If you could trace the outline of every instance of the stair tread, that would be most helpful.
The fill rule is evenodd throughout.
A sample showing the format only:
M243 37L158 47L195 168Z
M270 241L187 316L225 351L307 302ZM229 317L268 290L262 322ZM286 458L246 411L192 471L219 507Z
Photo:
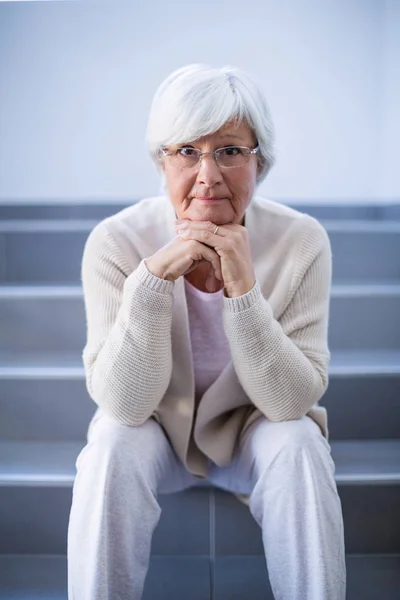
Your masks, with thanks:
M65 556L21 555L1 555L0 560L0 600L7 600L17 597L21 600L67 600L67 560ZM347 600L375 600L380 597L389 600L397 600L400 583L400 555L351 555L347 554L346 558L347 574ZM206 586L209 582L209 571L206 567L209 562L205 557L152 556L144 599L151 597L154 600L175 600L178 585L182 585L182 580L194 575L196 579L196 589L200 585ZM214 592L215 600L239 598L249 584L255 588L256 597L265 598L265 582L268 586L264 556L225 556L216 558L214 568L217 586ZM152 580L158 580L165 579L164 588L152 589ZM231 590L233 582L232 577L235 581L236 589ZM189 582L189 589L193 589L193 581ZM261 576L254 579L256 573ZM209 596L203 595L203 600ZM190 600L190 596L185 597Z
M75 461L85 442L64 442L0 442L0 484L16 485L20 483L27 485L70 485L75 475Z
M27 301L32 298L44 299L53 298L83 298L83 293L82 286L78 284L58 284L54 285L48 284L42 285L38 283L23 283L16 284L0 283L0 300L16 298ZM400 284L398 281L374 282L367 281L362 283L334 282L331 288L331 298L354 296L360 297L381 296L400 296Z
M19 354L15 356L10 355L4 356L0 355L0 378L58 378L63 377L84 378L84 371L81 356L77 353L48 354L36 352L35 355L25 355ZM395 374L400 374L400 349L389 350L333 350L330 366L330 375Z
M99 219L84 218L66 219L14 219L0 220L0 233L13 232L65 232L86 231L88 234L94 226L99 222ZM400 221L374 221L351 219L347 220L341 219L323 219L318 219L328 232L373 233L400 233Z
M356 375L373 374L396 374L400 373L400 349L393 350L391 349L385 350L381 349L373 350L366 350L358 349L356 350L333 350L330 365L330 375L343 375L352 374Z
M363 484L370 483L400 483L400 440L332 440L330 443L332 450L332 454L336 467L336 478L337 482L343 484L347 482L353 484L358 482Z
M29 485L38 486L42 485L67 486L72 484L75 474L75 461L85 442L0 442L0 485ZM336 482L343 484L367 484L400 483L400 440L350 440L348 441L331 441L332 455L336 465Z

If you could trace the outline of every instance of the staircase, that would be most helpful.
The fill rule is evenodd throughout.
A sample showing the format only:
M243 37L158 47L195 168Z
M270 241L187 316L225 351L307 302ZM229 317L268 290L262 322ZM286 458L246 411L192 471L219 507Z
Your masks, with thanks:
M76 458L85 441L86 429L95 406L85 391L81 354L85 341L84 312L80 282L80 263L85 240L96 222L124 207L116 204L26 205L0 204L0 600L66 600L66 536ZM400 206L302 206L302 210L319 218L329 233L333 250L334 268L330 324L330 345L332 352L330 386L321 403L328 408L331 447L337 468L336 476L344 512L348 574L348 600L399 600L400 592ZM272 600L259 530L247 510L233 495L201 486L180 494L160 497L163 513L153 540L153 555L143 600Z

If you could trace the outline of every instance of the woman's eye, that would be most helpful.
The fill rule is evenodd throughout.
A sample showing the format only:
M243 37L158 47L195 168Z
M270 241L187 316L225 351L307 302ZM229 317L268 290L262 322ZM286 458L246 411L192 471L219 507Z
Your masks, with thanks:
M222 153L226 156L230 156L230 157L239 155L240 153L241 155L241 149L237 147L232 147L234 146L230 147L224 148Z
M185 147L178 149L178 151L177 151L180 155L188 157L196 156L196 150L193 148L187 147Z

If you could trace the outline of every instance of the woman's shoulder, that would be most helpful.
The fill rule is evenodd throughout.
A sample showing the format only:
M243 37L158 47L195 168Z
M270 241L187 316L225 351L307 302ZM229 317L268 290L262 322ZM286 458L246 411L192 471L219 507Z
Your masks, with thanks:
M284 223L301 222L310 226L314 225L317 228L322 227L318 220L309 214L296 209L280 202L265 198L266 197L256 196L251 203L252 208L259 218L280 220Z
M102 220L93 227L86 241L83 260L93 259L97 260L102 259L111 260L119 264L125 263L130 258L129 263L130 267L135 266L137 261L151 252L153 245L159 245L165 228L165 212L167 200L160 196L140 200Z
M159 219L165 219L168 200L162 196L155 196L138 200L130 205L115 213L99 222L96 227L101 230L107 230L113 233L117 234L127 229L131 231L137 231L149 224L152 224Z
M329 245L329 239L323 225L315 218L309 214L296 209L287 205L262 197L258 196L253 199L248 213L249 219L248 221L251 228L255 230L257 237L264 238L265 240L272 239L281 244L283 239L286 239L288 245L295 246L305 238L312 240L318 245Z
M136 237L155 235L156 230L165 228L168 208L168 200L162 196L156 196L140 200L107 217L95 225L90 234L89 239L100 241L104 241L108 238L114 239L117 243L126 239L132 240Z

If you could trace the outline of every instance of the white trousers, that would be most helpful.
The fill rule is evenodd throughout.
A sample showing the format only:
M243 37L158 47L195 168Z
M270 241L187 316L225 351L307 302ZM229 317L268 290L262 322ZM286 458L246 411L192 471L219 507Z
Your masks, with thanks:
M212 465L209 480L215 486L238 493L250 493L250 511L262 530L262 537L271 585L275 600L345 600L346 574L342 511L334 476L335 467L330 454L330 447L319 428L308 416L299 420L275 423L264 418L257 421L244 433L231 464L223 469ZM140 600L149 564L152 535L160 517L161 511L156 494L179 491L196 484L198 480L187 471L171 447L161 427L152 418L139 428L125 426L102 413L89 430L88 441L76 460L77 473L74 485L68 533L68 600Z

